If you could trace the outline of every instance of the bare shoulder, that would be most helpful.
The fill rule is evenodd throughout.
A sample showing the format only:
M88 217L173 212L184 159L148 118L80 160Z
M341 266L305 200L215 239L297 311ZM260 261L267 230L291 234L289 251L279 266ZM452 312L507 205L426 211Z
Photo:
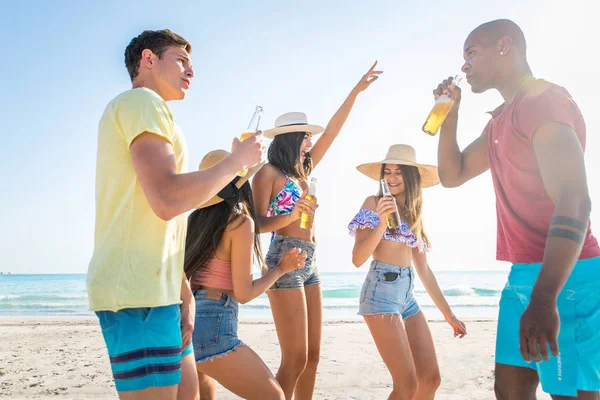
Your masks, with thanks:
M277 167L269 163L267 163L255 174L252 183L253 187L260 191L264 191L264 193L269 193L270 196L274 196L274 192L278 192L285 184L287 178L283 172ZM270 187L270 191L268 190Z
M361 207L361 209L363 209L376 210L377 206L378 199L377 196L373 195L366 198Z
M233 237L240 236L244 236L249 233L254 234L255 226L253 219L247 215L240 215L229 223L226 229L225 233L230 235Z
M270 163L267 163L262 166L259 171L255 174L254 179L265 180L272 180L277 178L278 176L283 175L281 171Z

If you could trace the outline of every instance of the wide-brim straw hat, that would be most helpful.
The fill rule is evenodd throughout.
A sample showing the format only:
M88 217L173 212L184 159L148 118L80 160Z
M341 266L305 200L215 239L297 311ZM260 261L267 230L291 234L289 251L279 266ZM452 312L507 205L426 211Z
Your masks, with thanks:
M418 168L421 178L421 187L425 188L440 184L437 167L432 165L421 164L416 161L416 152L414 148L408 145L402 144L395 144L390 147L385 158L381 161L362 164L356 167L359 171L370 178L379 181L381 178L381 169L383 164L395 164L413 166Z
M299 132L307 132L316 135L323 132L324 128L318 125L313 125L308 123L308 119L305 113L299 112L290 112L281 115L276 119L274 128L265 130L263 132L263 136L268 139L273 139L275 136L288 133Z
M199 168L200 171L208 169L214 166L231 154L231 153L225 150L220 149L209 152L205 155L201 161ZM235 186L239 189L265 164L263 163L249 169L244 177L239 177L235 183ZM199 209L209 207L225 200L217 195L214 195L211 199L197 207Z

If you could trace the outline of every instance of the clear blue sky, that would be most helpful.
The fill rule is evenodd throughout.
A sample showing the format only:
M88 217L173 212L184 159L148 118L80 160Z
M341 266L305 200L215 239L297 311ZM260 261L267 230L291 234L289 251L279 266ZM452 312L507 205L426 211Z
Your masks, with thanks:
M306 111L311 122L325 125L363 73L377 58L384 73L380 80L360 96L350 118L326 159L313 173L320 181L317 227L319 267L324 271L351 271L350 254L352 244L345 227L363 201L378 185L356 172L356 164L382 159L390 143L408 143L416 147L420 161L436 163L437 141L419 130L432 104L431 91L440 79L458 73L462 62L462 44L467 34L480 23L497 18L511 18L523 28L529 43L529 58L534 74L567 87L581 107L588 126L587 168L593 201L599 198L598 160L597 61L592 2L578 1L411 1L183 2L145 1L20 1L3 1L0 6L0 29L3 57L0 66L3 94L0 99L2 147L0 215L0 271L19 273L85 273L93 249L94 193L97 123L108 100L131 86L123 62L123 52L130 39L145 29L170 28L192 42L196 77L185 101L170 103L188 141L191 169L196 168L203 155L212 148L229 148L232 137L238 135L246 126L257 103L266 108L261 128L271 127L277 115L289 111ZM507 267L495 261L495 213L492 181L488 173L459 189L434 188L425 190L424 219L435 249L429 258L433 269L495 269ZM458 137L462 147L479 135L489 117L484 113L502 102L499 95L492 92L477 96L467 92L463 100Z

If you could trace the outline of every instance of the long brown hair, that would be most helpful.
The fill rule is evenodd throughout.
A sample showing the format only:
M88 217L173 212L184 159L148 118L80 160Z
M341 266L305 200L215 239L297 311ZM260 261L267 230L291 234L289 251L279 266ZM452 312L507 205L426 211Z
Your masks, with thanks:
M286 174L298 179L306 180L312 171L313 167L312 160L309 152L306 153L306 158L302 164L300 152L304 140L306 136L307 132L292 132L275 136L268 150L268 159L269 163L285 172Z
M197 271L205 267L209 260L213 258L225 231L230 224L238 223L236 227L243 223L243 216L248 214L254 221L255 230L254 237L254 261L260 264L260 268L264 268L265 263L263 258L255 212L252 197L252 191L249 183L245 182L239 190L239 203L232 205L225 201L208 207L195 210L188 218L188 225L186 241L184 264L184 270L188 279Z
M405 198L404 207L399 209L402 219L410 226L410 230L414 233L419 243L423 243L430 247L430 243L428 237L423 228L422 213L422 196L421 177L418 168L406 165L398 164L402 173ZM380 178L384 180L386 164L382 164ZM378 195L380 198L382 194L380 187Z

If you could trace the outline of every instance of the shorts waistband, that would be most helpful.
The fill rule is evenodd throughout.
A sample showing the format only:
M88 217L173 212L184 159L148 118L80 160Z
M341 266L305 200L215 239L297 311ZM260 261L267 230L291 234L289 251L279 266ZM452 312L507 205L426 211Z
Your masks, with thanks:
M578 271L596 273L600 270L600 257L593 257L593 258L577 260L574 266ZM511 269L519 271L520 270L533 271L537 270L539 272L542 266L542 262L538 263L513 263Z
M412 267L404 267L382 262L381 261L373 260L370 266L370 270L375 271L375 270L380 271L391 272L398 273L400 277L402 277L410 275L412 271Z
M309 248L314 250L316 247L316 243L309 241L290 236L278 235L273 236L273 241L278 240L288 242L295 242L304 247L305 248Z
M237 307L238 302L226 293L219 290L213 289L199 289L193 291L193 293L195 300L209 300L220 301L224 307Z

